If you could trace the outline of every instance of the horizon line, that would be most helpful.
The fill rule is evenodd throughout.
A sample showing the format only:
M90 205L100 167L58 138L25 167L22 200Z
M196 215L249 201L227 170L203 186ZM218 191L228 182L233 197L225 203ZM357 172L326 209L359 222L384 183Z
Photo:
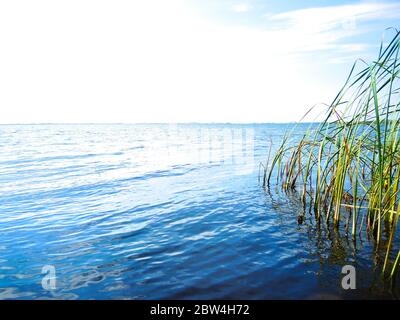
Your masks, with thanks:
M320 121L295 121L281 122L276 122L43 122L21 123L0 123L0 126L15 125L172 125L176 124L179 125L190 124L207 125L211 124L220 125L226 125L230 124L237 125L251 125L274 124L298 124L300 123L305 124L316 123L320 123Z

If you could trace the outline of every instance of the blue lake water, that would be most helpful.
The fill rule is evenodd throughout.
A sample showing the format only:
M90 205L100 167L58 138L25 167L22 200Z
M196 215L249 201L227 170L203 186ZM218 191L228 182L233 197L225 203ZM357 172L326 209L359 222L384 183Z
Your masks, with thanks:
M298 202L275 189L265 190L258 185L258 163L266 161L270 140L275 148L290 125L267 124L263 125L89 125L0 125L0 299L265 299L364 298L395 297L396 293L382 283L378 272L383 249L375 250L373 241L364 236L355 243L343 233L317 224L308 212L304 224L299 224L297 218L302 209ZM341 267L346 264L355 265L357 272L357 289L344 291L341 287ZM43 266L53 266L56 273L56 287L49 291L42 286ZM304 124L295 130L300 135L308 127Z

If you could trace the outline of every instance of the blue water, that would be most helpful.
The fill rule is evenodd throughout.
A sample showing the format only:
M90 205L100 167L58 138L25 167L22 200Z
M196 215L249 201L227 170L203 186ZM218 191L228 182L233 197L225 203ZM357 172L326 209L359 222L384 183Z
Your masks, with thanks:
M265 162L270 141L275 149L283 135L292 125L133 125L2 125L0 131L0 299L232 299L264 299L355 298L392 297L394 293L381 282L377 269L380 255L375 255L374 242L364 237L354 243L344 234L316 224L310 213L302 225L296 220L302 206L294 198L282 194L276 187L265 191L258 183L259 161ZM341 287L341 269L344 264L353 264L357 271L357 290L344 291ZM42 266L53 266L56 273L55 289L42 287ZM304 124L295 130L300 135L307 128Z

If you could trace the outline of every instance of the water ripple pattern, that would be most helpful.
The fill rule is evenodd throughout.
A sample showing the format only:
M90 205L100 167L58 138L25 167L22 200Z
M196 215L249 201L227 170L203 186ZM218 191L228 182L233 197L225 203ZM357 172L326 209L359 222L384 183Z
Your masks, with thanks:
M289 125L123 125L2 125L0 131L0 299L229 299L308 298L323 296L342 298L350 294L340 289L340 269L345 262L354 263L365 275L364 287L357 292L358 297L369 291L376 279L370 276L372 244L364 243L362 248L355 248L340 236L322 236L311 221L299 226L296 218L299 209L277 192L267 192L257 185L259 161L265 161L270 141L278 142ZM42 287L42 268L47 265L54 266L56 273L56 288L49 290ZM239 153L243 154L243 141L248 141L252 149L242 158L234 157ZM225 137L232 135L227 152Z

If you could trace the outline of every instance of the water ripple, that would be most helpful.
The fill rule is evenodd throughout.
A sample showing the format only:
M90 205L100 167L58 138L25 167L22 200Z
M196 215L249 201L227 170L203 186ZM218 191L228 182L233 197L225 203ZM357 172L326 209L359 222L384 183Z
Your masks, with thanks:
M306 216L306 223L298 226L296 218L302 207L276 191L265 192L257 184L258 163L265 160L269 137L279 139L284 132L284 125L182 125L175 134L168 131L168 125L42 125L0 126L0 244L0 299L138 299L179 298L191 299L238 298L254 299L275 298L295 298L306 299L315 295L337 297L388 296L387 291L368 289L378 287L371 269L375 268L370 258L373 252L373 244L367 241L354 245L343 236L317 226L311 216ZM229 130L251 130L254 135L254 163L223 162L218 157L206 163L194 161L209 147L199 133L203 129L216 134ZM356 263L363 280L359 293L350 294L342 291L337 283L341 264ZM54 265L57 275L57 288L49 291L41 287L43 265ZM240 148L234 147L232 152L241 153Z

